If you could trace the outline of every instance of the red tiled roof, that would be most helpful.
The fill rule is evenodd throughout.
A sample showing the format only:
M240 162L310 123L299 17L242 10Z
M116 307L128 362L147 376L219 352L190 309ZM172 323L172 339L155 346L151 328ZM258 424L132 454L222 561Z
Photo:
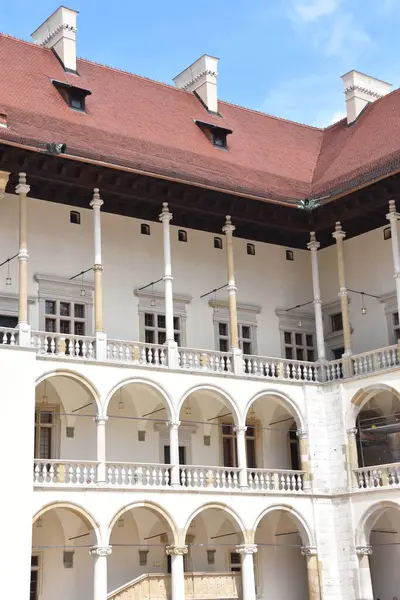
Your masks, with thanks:
M302 125L220 101L219 108L222 118L210 116L194 94L157 82L111 68L78 59L77 66L80 77L66 73L52 51L0 34L0 60L2 79L0 90L0 111L7 114L8 129L0 129L0 141L23 139L45 143L54 141L66 143L69 153L196 184L266 199L295 200L345 188L356 180L395 164L400 150L400 120L397 115L400 111L400 92L394 92L369 107L351 128L343 121L325 130ZM86 114L71 110L51 83L52 79L67 82L92 91L86 100ZM214 122L234 131L228 138L229 152L215 148L196 125L195 120Z

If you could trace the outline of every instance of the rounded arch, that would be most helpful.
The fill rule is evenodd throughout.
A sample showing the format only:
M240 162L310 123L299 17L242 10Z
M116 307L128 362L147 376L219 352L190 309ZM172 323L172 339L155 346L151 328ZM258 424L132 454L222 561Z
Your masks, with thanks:
M279 391L271 389L267 389L262 391L255 394L247 403L244 410L244 417L246 418L249 411L252 405L258 400L264 396L272 396L276 398L279 402L293 414L293 419L295 420L298 430L304 430L304 421L303 416L299 408L296 404L293 399L289 396Z
M346 423L348 429L354 427L356 417L365 405L373 396L383 392L388 392L396 395L400 402L400 391L393 387L385 384L379 384L375 384L359 389L352 397L347 413Z
M315 546L315 542L310 528L303 516L291 506L282 504L284 505L273 505L263 510L257 518L253 527L253 536L255 537L256 532L259 525L264 517L273 512L285 512L291 515L296 521L299 527L299 532L304 546Z
M86 524L93 529L94 534L96 538L96 543L100 545L99 530L99 525L92 515L84 508L77 503L67 502L59 502L55 501L45 505L34 514L32 524L35 524L36 521L46 513L52 510L57 509L62 509L69 510L76 515L81 517Z
M400 502L386 500L374 503L365 511L360 520L356 530L355 541L357 546L362 546L369 545L371 531L375 523L387 510L392 509L400 511Z
M179 541L176 524L170 515L160 505L154 502L146 501L139 501L141 502L136 502L126 505L119 510L114 516L111 520L108 527L107 536L107 543L109 543L112 531L116 523L121 517L125 513L136 508L143 508L147 509L161 517L167 523L170 528L175 544L179 544Z
M184 540L188 531L191 523L195 517L209 509L220 510L230 515L235 521L238 525L244 542L246 537L246 529L241 519L234 510L225 504L221 503L208 503L197 508L190 516L186 522L183 530Z
M100 395L97 389L93 383L89 379L82 375L72 370L66 369L58 369L44 373L37 378L35 384L35 388L44 381L56 377L64 377L72 379L76 381L82 385L93 397L95 401L97 409L97 414L101 415L101 406Z
M191 394L202 391L214 393L222 398L224 403L226 402L229 407L232 411L233 418L236 425L240 425L240 417L238 409L232 397L224 390L218 387L213 385L204 384L200 384L192 387L187 390L182 396L178 404L177 411L177 418L179 418L180 412L185 401Z
M154 390L161 395L164 400L166 404L168 415L169 420L174 420L175 415L172 400L169 394L162 386L155 382L149 379L141 377L131 377L121 381L112 388L107 395L104 405L104 414L106 415L108 411L108 407L111 400L115 393L125 386L132 384L137 384L146 386Z

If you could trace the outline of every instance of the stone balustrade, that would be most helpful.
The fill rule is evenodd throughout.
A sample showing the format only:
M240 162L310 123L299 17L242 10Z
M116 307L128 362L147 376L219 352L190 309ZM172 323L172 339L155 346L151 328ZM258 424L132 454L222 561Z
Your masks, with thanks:
M393 487L400 487L400 463L394 463L390 464L380 465L355 469L354 471L359 489L370 489L390 486Z
M185 466L180 466L180 477L181 485L189 489L203 489L205 488L223 490L232 490L239 489L239 473L240 469L236 468L197 466Z
M248 481L249 489L253 490L266 491L297 492L303 492L303 480L305 473L304 471L283 470L263 469L248 469Z
M394 345L352 356L351 358L353 366L354 375L364 375L372 373L397 366L400 364L397 345Z
M51 357L56 356L65 356L78 359L95 359L95 338L87 336L66 335L55 333L32 331L31 343L32 347L36 348L38 354Z
M0 345L9 345L14 346L18 344L18 330L11 328L1 327L0 330Z
M166 347L161 345L140 343L138 342L131 342L120 340L108 340L107 347L107 359L118 362L128 362L136 365L149 366L167 366L167 358Z
M313 362L297 361L279 358L271 358L249 355L243 355L243 367L246 374L260 377L264 377L272 379L280 379L316 382L320 380L320 372L319 365Z
M131 487L135 486L142 487L162 488L168 486L170 481L170 465L160 464L137 464L124 462L118 463L112 463L106 462L106 469L107 483L112 486Z
M97 462L92 461L62 460L43 460L35 459L34 464L34 486L50 486L60 484L71 486L91 486L96 484L97 480Z
M206 350L200 350L188 348L178 348L178 364L180 368L189 370L200 371L204 370L221 373L232 373L233 369L232 354L228 352L222 352Z

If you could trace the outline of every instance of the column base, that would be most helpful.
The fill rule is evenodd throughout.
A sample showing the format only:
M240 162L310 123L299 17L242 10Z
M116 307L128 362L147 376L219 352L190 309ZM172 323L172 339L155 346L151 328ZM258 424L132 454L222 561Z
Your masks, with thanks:
M107 358L107 335L103 332L97 332L95 333L96 341L96 359L101 361L105 361Z
M244 374L243 363L243 354L241 349L237 348L233 348L231 349L232 355L232 364L233 372L238 375Z
M167 350L167 361L168 367L172 369L176 369L179 368L178 347L176 342L174 341L168 341L166 342Z
M17 329L19 333L19 343L18 341L19 346L28 347L32 346L31 345L31 328L29 324L27 323L20 323L17 325Z

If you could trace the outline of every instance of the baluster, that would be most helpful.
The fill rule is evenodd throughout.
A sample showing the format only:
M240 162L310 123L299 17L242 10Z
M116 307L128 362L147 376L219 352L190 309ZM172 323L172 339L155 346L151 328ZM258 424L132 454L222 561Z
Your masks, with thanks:
M224 487L231 488L232 486L232 472L226 472L225 476Z
M217 469L215 473L214 480L215 478L215 486L216 488L220 488L221 486L221 473L219 469Z
M235 470L233 473L233 486L234 488L238 488L239 487L238 482L238 474Z
M84 465L81 471L82 471L81 474L82 479L81 483L87 483L88 477L88 470L86 465Z
M297 486L296 475L294 474L292 474L287 477L290 478L290 483L289 488L291 491L295 491L297 490Z
M53 463L52 465L51 463L50 466L48 470L47 471L47 475L46 480L50 483L54 483L54 472L55 472Z
M182 468L180 474L180 482L182 486L187 487L188 485L187 472L186 468Z
M167 487L169 485L170 477L169 469L167 468L165 468L164 471L164 485Z
M109 484L112 484L113 475L113 471L110 465L107 470L107 479Z
M38 483L39 482L40 470L39 465L37 462L34 467L34 483Z
M226 360L226 367L228 372L232 372L232 367L231 369L232 361L230 356L228 356Z
M198 471L196 468L194 469L193 470L192 485L194 488L198 488L199 486L199 480Z

